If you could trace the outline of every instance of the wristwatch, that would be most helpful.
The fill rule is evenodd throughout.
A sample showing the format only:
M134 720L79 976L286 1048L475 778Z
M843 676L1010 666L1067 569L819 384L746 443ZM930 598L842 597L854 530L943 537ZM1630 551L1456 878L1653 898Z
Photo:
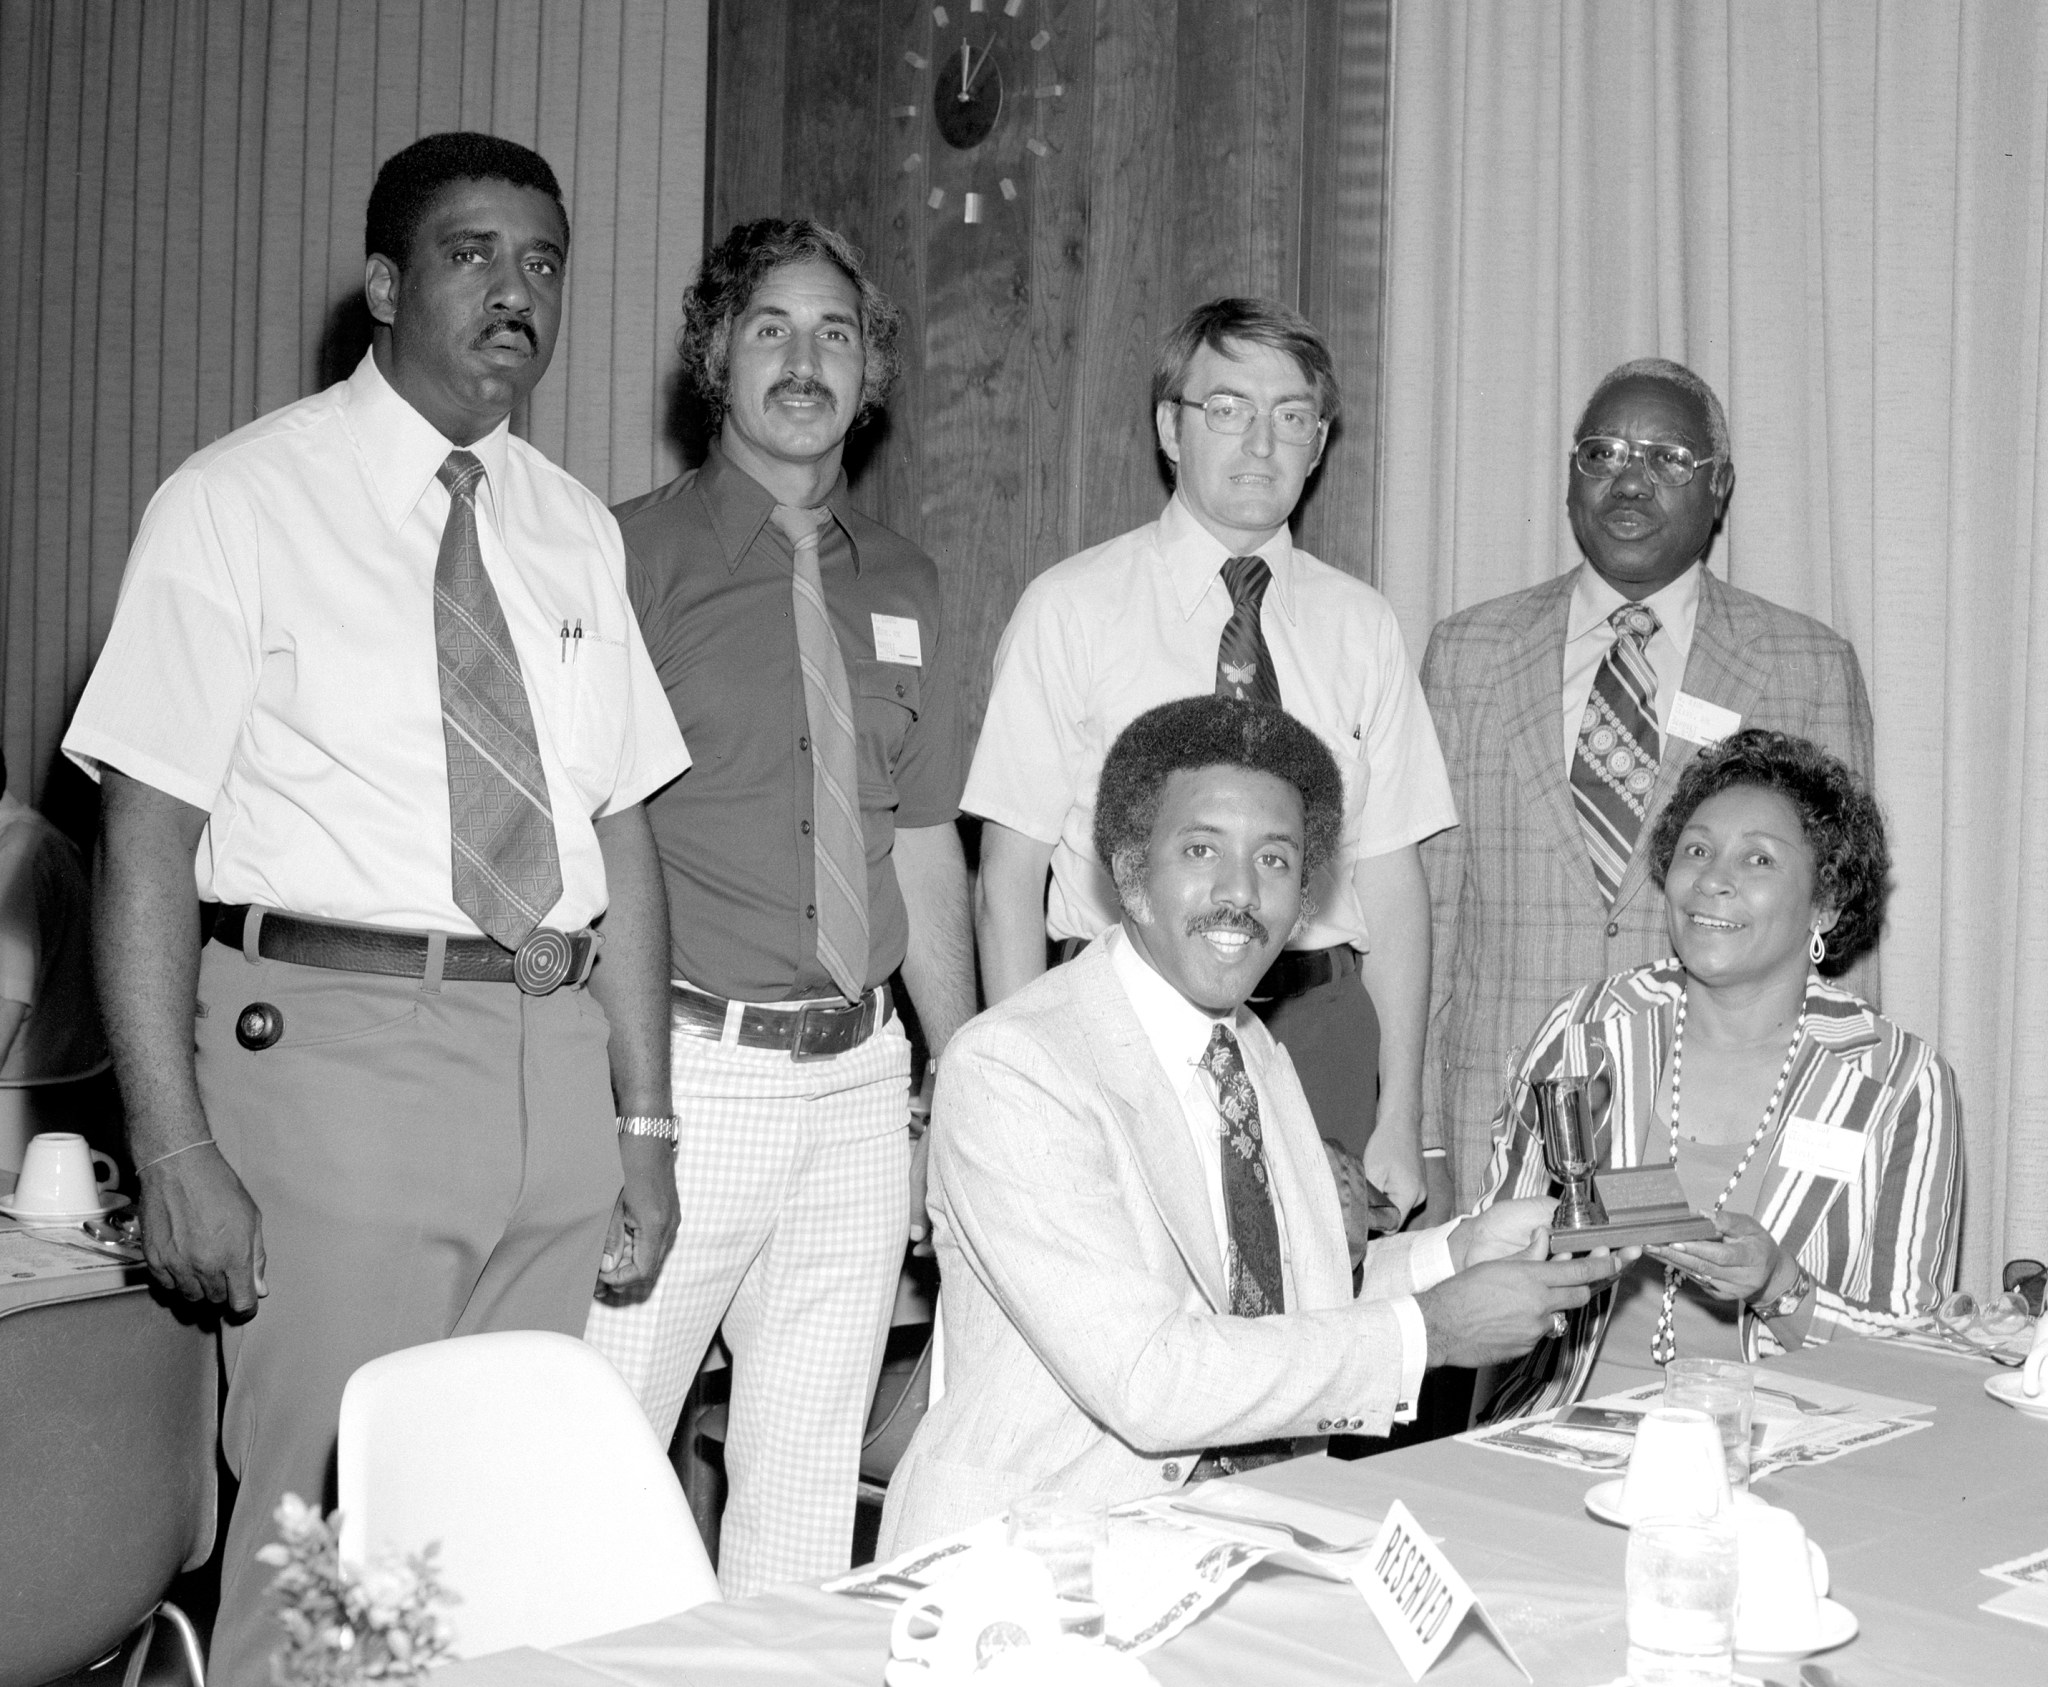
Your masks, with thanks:
M679 1140L679 1119L673 1115L632 1115L617 1117L617 1128L620 1135L660 1139L674 1145Z
M1792 1282L1785 1292L1772 1300L1754 1305L1757 1314L1768 1321L1789 1317L1796 1313L1814 1284L1814 1280L1803 1266L1795 1262L1795 1274Z

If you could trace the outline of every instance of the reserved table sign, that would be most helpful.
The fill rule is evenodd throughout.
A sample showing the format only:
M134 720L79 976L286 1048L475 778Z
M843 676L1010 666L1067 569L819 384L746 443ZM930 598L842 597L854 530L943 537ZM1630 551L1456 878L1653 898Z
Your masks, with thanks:
M1473 1615L1526 1679L1534 1680L1468 1585L1403 1504L1394 1500L1366 1558L1351 1575L1412 1679L1419 1680L1447 1648L1468 1617Z

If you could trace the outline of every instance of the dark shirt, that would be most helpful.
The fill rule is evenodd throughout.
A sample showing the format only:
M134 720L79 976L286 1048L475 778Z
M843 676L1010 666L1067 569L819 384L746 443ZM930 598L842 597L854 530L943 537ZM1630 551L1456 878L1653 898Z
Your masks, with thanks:
M625 538L629 597L692 758L692 768L647 804L666 879L674 975L719 995L765 1001L837 994L817 956L812 845L813 775L791 600L794 550L770 520L773 496L713 447L703 467L615 510ZM827 501L834 519L820 530L820 574L853 695L869 885L869 986L882 982L902 963L908 920L890 857L896 827L946 824L956 815L965 775L952 662L941 648L940 591L936 564L906 540L850 508L843 476ZM913 620L921 664L876 659L897 653ZM898 618L878 630L875 617Z

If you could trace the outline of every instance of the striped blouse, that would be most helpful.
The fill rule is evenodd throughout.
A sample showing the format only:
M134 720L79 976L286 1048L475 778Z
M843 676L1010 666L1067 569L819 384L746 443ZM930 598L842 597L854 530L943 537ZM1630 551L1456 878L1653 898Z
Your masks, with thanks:
M1842 988L1809 974L1803 1030L1777 1114L1759 1151L1767 1159L1756 1219L1801 1261L1818 1286L1807 1341L1825 1341L1840 1329L1871 1333L1933 1311L1954 1281L1961 1211L1960 1104L1953 1073L1934 1050ZM1494 1148L1484 1206L1499 1198L1544 1195L1552 1187L1536 1132L1534 1082L1561 1074L1589 1076L1605 1064L1615 1089L1595 1146L1600 1163L1623 1168L1640 1163L1645 1142L1664 1143L1653 1114L1686 976L1675 956L1580 989L1554 1007L1522 1055L1507 1098L1493 1121ZM1603 1294L1570 1315L1571 1328L1501 1373L1480 1417L1494 1422L1574 1401L1583 1390L1606 1329L1613 1297ZM1787 1166L1780 1161L1788 1122L1797 1119L1865 1138L1860 1164L1852 1177ZM1766 1323L1744 1307L1740 1321L1743 1352L1752 1361L1785 1351ZM1619 1134L1605 1121L1627 1120Z

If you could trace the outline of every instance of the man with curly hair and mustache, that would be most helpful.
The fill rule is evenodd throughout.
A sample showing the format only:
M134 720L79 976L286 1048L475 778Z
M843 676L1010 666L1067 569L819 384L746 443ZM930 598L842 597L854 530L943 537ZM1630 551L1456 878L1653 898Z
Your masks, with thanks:
M648 804L670 903L671 1073L682 1132L675 1166L682 1220L674 1253L647 1299L594 1306L587 1338L619 1366L665 1441L708 1344L722 1323L734 1370L719 1578L728 1597L845 1569L851 1542L861 1439L908 1231L923 1229L921 1176L908 1132L908 1045L887 982L899 968L934 1054L974 1007L965 868L954 823L964 776L951 652L942 645L938 573L930 558L850 505L840 459L849 432L881 407L896 371L897 316L841 236L806 220L765 219L735 227L707 256L687 298L680 342L686 377L717 423L704 465L616 511L626 542L629 591L662 683L697 758L692 771Z
M1099 778L1093 840L1115 885L1123 919L1076 958L1007 997L961 1032L941 1073L933 1128L932 1216L945 1289L944 1392L925 1417L890 1484L880 1546L884 1557L994 1514L1033 1490L1113 1505L1315 1450L1331 1432L1381 1434L1411 1412L1426 1366L1491 1363L1528 1351L1616 1270L1611 1258L1547 1260L1549 1200L1515 1201L1451 1225L1371 1242L1355 1289L1342 1215L1308 1103L1286 1048L1244 1004L1284 942L1314 911L1305 888L1340 845L1344 788L1334 759L1312 729L1267 703L1198 695L1141 713L1111 745Z

